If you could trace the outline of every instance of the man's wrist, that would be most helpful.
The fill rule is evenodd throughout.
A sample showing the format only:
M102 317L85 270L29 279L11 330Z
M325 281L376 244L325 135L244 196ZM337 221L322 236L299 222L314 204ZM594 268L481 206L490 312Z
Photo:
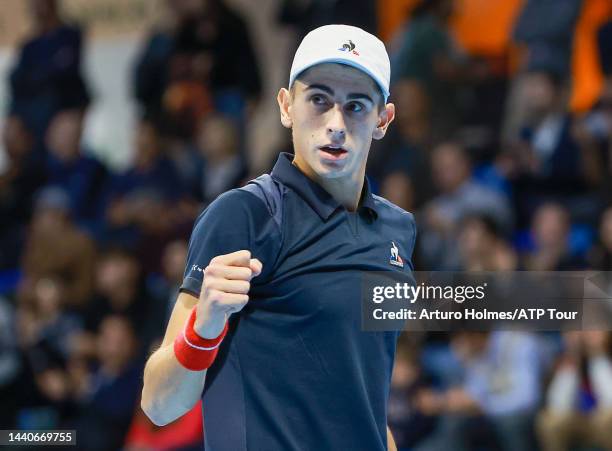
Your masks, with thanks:
M212 315L202 315L196 306L196 317L193 325L193 329L201 338L208 339L213 339L219 336L223 330L227 321L227 315L224 313Z
M228 325L226 321L221 331L215 338L209 338L201 337L194 329L197 308L194 307L182 332L178 334L174 342L174 353L179 363L184 367L193 371L201 371L209 368L215 360L220 345L228 330Z

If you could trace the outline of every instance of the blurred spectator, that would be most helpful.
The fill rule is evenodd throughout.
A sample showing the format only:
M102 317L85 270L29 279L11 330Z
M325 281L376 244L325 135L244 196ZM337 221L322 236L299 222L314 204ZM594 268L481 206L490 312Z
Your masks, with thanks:
M595 269L603 271L612 271L612 206L610 206L602 213L599 231L599 244L593 248L590 257L591 266Z
M206 205L213 201L217 196L228 190L241 185L245 181L247 174L245 163L239 152L238 131L234 123L229 118L220 116L212 116L205 120L201 125L198 132L196 145L201 159L200 174L196 191L198 199Z
M409 205L408 212L420 207L434 195L431 171L430 150L433 139L432 129L429 114L429 100L426 93L415 84L404 83L395 85L393 93L396 105L396 119L393 126L383 140L374 142L370 153L368 165L368 174L381 182L381 195L391 200L387 195L391 195L402 203L397 205ZM409 201L403 198L406 194L404 189L401 194L390 190L388 184L407 187L413 186ZM384 184L388 186L383 191Z
M110 315L120 315L129 319L133 326L141 325L147 299L143 295L143 277L142 270L137 259L130 253L117 247L104 252L99 256L95 277L95 294L87 309L85 316L87 329L93 332L97 331L103 318Z
M78 335L81 329L81 322L75 314L67 313L62 307L64 292L64 286L59 279L39 279L34 287L34 302L32 306L24 306L20 308L19 317L19 335L22 347L29 365L29 372L32 376L38 397L35 397L35 404L40 404L43 411L45 403L52 405L61 417L53 421L60 421L71 413L71 385L65 370L71 357L73 339Z
M602 193L608 202L612 201L612 184L610 175L612 175L612 43L612 21L603 25L598 32L598 38L599 60L604 79L603 87L598 100L591 110L577 123L575 132L577 137L585 148L591 149L591 164L597 168L592 169L598 177L597 181L602 183Z
M526 66L528 70L550 71L565 79L569 72L573 36L575 26L582 4L582 0L527 0L516 22L514 33L514 38L517 42L524 43L527 47L527 57Z
M161 323L165 325L168 321L175 304L183 278L187 253L187 241L183 239L179 239L171 242L165 247L162 258L162 271L160 275L155 275L151 283L148 284L152 291L156 301L163 306L163 311ZM163 326L157 332L157 339L163 332Z
M302 0L298 1L292 0L282 0L279 13L279 21L284 24L295 25L298 30L298 43L310 31L321 26L331 24L345 24L359 27L375 35L377 34L377 2L373 0Z
M453 63L453 58L457 57L448 28L448 22L453 13L453 5L451 0L423 0L412 11L406 29L401 35L401 45L398 53L395 57L396 67L395 78L400 79L408 78L419 82L425 85L429 83L436 83L440 81L441 76L446 75L445 69L449 69Z
M200 203L199 207L206 206L220 194L228 190L242 185L247 180L247 168L244 156L240 153L239 132L236 122L228 116L213 113L201 121L198 126L194 141L194 146L183 146L172 150L170 157L175 165L184 185L192 197Z
M25 303L31 297L33 288L40 279L49 278L57 279L63 285L62 306L67 307L81 308L85 306L92 292L94 268L96 252L95 245L88 236L76 228L71 218L70 201L67 194L59 188L47 187L41 192L35 205L34 213L25 250L22 259L24 278L22 289L22 296Z
M79 432L79 448L85 450L100 450L121 449L132 415L140 394L142 373L144 366L143 358L137 354L138 345L136 336L129 320L121 316L111 315L102 320L97 338L97 360L92 370L88 372L81 363L75 363L71 369L72 375L77 382L73 385L76 389L76 400L79 405L79 413L75 421L76 428Z
M497 193L471 180L471 165L465 152L458 144L450 142L442 144L435 149L432 155L433 179L440 194L424 207L422 221L421 247L426 264L432 268L456 268L458 264L458 251L456 247L457 227L462 218L468 214L477 213L486 213L503 230L510 229L512 222L512 214L506 199Z
M534 247L533 251L525 257L526 269L534 271L557 271L586 269L587 265L583 256L574 254L569 246L569 239L570 225L568 210L561 205L549 203L541 206L534 215L532 226L532 235Z
M612 449L612 436L610 432L612 425L612 387L609 382L612 378L612 360L610 356L610 335L608 331L568 332L564 334L565 350L561 356L546 395L546 406L539 416L537 425L542 447L546 451L560 451L569 450L572 444L598 446L607 449Z
M418 361L418 344L411 340L415 336L404 333L399 340L392 376L388 410L388 424L391 430L398 449L410 448L419 442L433 431L436 423L436 418L423 409L418 401L428 386L428 381Z
M152 296L146 288L143 269L133 254L121 249L110 249L100 256L96 270L95 290L94 295L84 314L86 328L90 335L81 335L79 344L83 354L91 354L93 344L92 335L99 329L101 321L109 315L119 315L129 320L132 326L140 339L140 344L147 347L153 339L157 337L163 328L166 312L166 305Z
M85 154L81 146L81 138L83 129L84 111L75 109L58 111L52 119L46 134L46 147L48 151L46 166L48 177L48 183L62 188L70 197L72 213L75 221L90 232L100 232L98 223L101 219L102 209L102 198L103 188L107 179L107 172L104 166L95 158Z
M512 166L508 166L506 171L513 183L520 224L524 224L531 216L534 210L542 201L552 199L571 198L575 200L570 205L576 214L587 215L597 207L584 196L588 195L589 188L596 185L601 178L601 165L593 162L594 155L592 150L577 138L574 125L576 120L566 112L566 104L563 81L551 72L532 72L522 77L522 93L525 103L525 115L519 139L515 144Z
M62 19L58 0L29 0L28 5L33 25L33 30L31 35L20 48L17 62L10 75L11 104L10 111L22 117L37 139L41 141L46 128L50 120L59 109L69 107L82 107L89 103L89 93L81 72L82 31L78 26L68 24Z
M529 450L534 448L532 426L540 395L541 358L537 339L532 334L496 331L491 333L461 332L453 338L453 346L465 368L464 384L441 393L431 392L421 401L432 414L436 413L442 415L439 426L434 436L415 449L420 451L445 449L460 450L482 449L493 450Z
M493 2L485 0L469 0L459 2L455 1L455 10L450 23L453 35L470 58L468 75L464 77L459 94L461 107L460 132L462 141L470 148L470 152L478 162L491 159L499 150L500 129L506 106L507 91L514 63L515 49L511 44L511 31L517 16L525 0L507 0L499 2Z
M412 179L401 171L391 172L385 179L383 179L380 191L381 196L407 211L415 211L415 191L412 180Z
M33 137L21 118L15 115L11 115L5 118L2 136L7 162L6 170L0 174L0 269L16 268L25 238L25 225L29 223L35 194L46 181L46 176L43 164L33 155L34 141Z
M504 241L495 222L485 215L471 215L464 218L461 222L459 236L459 250L461 258L461 266L463 271L510 271L517 270L518 266L518 257L516 253L509 244Z
M19 397L16 389L17 381L21 368L21 358L18 351L16 320L14 309L8 301L4 298L0 296L0 399L2 399L2 409L0 409L0 424L4 427L11 428L15 428L16 416L19 405Z
M407 85L410 90L423 90L427 97L432 123L440 139L447 139L458 124L459 102L457 95L460 82L485 76L486 66L472 64L451 37L448 24L454 9L452 0L422 0L412 11L410 19L397 39L397 51L392 57L394 85ZM410 99L402 99L398 97L399 105L408 105Z
M157 260L147 262L151 265L158 261L164 242L163 237L172 232L173 228L181 221L181 201L185 200L185 192L175 167L165 154L164 144L155 123L148 119L142 119L138 126L135 141L135 153L133 167L121 174L111 177L107 190L107 208L106 213L107 239L113 244L141 252L153 252L148 256Z
M174 37L183 22L194 20L201 14L202 1L198 0L189 1L167 0L165 3L168 20L157 29L152 31L134 69L133 80L133 87L134 95L143 108L145 115L160 115L163 109L163 99L165 90L171 81L168 63L174 51ZM208 102L207 93L203 86L199 86L198 100L203 101L202 97L206 97L205 101Z
M173 17L173 23L169 29L155 31L149 39L136 65L134 76L134 93L147 113L165 113L170 119L173 134L185 138L190 138L195 130L196 124L212 109L223 112L241 120L247 103L253 108L261 93L260 72L247 25L239 15L222 0L167 1Z
M81 329L81 321L75 314L69 313L62 307L65 294L65 287L58 278L44 278L38 280L34 287L34 301L32 306L23 306L20 311L20 337L22 344L30 348L31 358L31 363L35 370L39 368L46 368L49 362L56 358L58 363L63 363L67 361L72 351L72 339ZM46 353L49 357L42 355Z

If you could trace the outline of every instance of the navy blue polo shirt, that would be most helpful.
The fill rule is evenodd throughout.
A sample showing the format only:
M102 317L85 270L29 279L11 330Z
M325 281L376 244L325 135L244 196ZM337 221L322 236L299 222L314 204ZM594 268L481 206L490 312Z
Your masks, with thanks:
M417 233L413 216L382 198L372 194L366 180L359 209L350 213L328 193L291 163L292 155L281 154L271 173L259 177L242 188L232 190L218 197L197 219L190 242L187 265L182 290L198 295L202 282L202 271L214 256L247 249L264 264L262 274L252 280L249 301L242 311L231 316L228 333L221 346L217 359L207 373L203 397L205 447L206 451L387 450L386 416L389 388L398 332L362 332L361 327L360 275L365 271L412 271L411 255ZM396 246L404 266L390 263L390 249Z

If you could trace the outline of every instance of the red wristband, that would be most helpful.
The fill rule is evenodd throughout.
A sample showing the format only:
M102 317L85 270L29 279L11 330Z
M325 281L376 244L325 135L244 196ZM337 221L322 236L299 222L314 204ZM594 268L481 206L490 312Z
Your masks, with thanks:
M223 330L219 336L213 339L206 339L201 337L195 332L194 327L196 316L196 307L194 307L187 322L182 332L178 334L174 342L174 352L177 359L182 366L193 371L201 371L209 368L212 364L218 352L219 346L226 334L228 327L228 323L226 322Z

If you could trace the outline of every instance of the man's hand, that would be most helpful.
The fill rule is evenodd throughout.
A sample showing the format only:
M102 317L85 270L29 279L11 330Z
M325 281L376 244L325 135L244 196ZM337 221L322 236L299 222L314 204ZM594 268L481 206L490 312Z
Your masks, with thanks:
M221 333L229 316L233 313L239 312L245 306L249 299L248 294L250 287L250 280L260 274L262 270L262 264L259 260L252 258L249 250L241 250L233 253L214 257L203 271L204 277L201 291L197 306L197 314L194 328L197 334L203 338L215 338Z

